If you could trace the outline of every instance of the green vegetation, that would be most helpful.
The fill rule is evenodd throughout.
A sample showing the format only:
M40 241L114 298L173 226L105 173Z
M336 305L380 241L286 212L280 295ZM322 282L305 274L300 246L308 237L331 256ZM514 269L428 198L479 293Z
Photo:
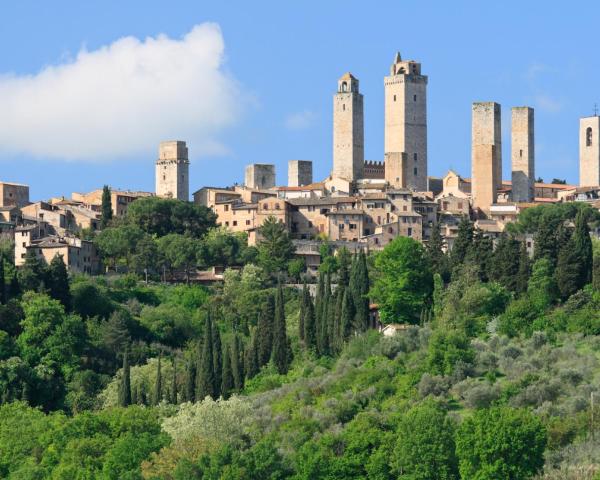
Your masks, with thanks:
M591 395L600 391L600 292L597 288L599 246L590 241L588 228L596 215L584 209L564 211L562 206L547 206L525 217L494 244L464 219L453 252L446 256L440 236L425 247L410 239L398 237L377 254L333 252L324 241L322 251L324 262L316 284L295 284L303 275L292 275L290 241L275 221L267 224L256 250L248 248L241 237L214 226L204 211L155 198L134 208L125 219L113 220L97 240L125 239L128 246L118 258L105 253L105 261L123 274L69 277L59 257L47 268L31 255L16 276L9 262L0 262L4 271L0 315L0 477L11 479L323 479L457 479L594 479L600 454L599 408L592 424ZM205 287L187 282L196 266L227 265L223 283ZM376 303L384 322L405 324L393 337L385 337L375 330L369 304ZM533 234L543 248L530 260L518 232ZM179 284L160 283L171 271L182 273ZM165 273L146 262L153 256L163 258ZM149 243L127 243L131 232ZM539 218L558 219L552 231ZM166 230L153 216L162 215L171 230ZM172 257L160 256L161 247Z

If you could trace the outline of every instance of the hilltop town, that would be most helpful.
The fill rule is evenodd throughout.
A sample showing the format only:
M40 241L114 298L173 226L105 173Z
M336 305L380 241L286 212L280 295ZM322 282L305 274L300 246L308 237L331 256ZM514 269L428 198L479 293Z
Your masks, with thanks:
M249 245L256 245L258 228L271 216L283 224L294 241L297 256L304 259L308 272L314 274L320 265L319 244L326 238L335 250L343 245L351 251L381 249L397 236L407 236L422 242L428 241L435 226L439 226L445 248L451 250L461 218L468 216L485 235L496 239L523 210L539 204L567 202L588 202L600 207L600 116L581 118L579 130L580 162L580 180L577 186L559 180L546 184L535 176L535 131L534 108L514 106L511 110L511 173L502 175L501 105L494 102L475 102L472 106L471 178L451 170L442 178L428 176L427 131L427 78L418 61L405 60L397 53L384 81L385 101L384 160L380 161L364 160L364 99L359 87L359 80L348 72L339 78L333 98L333 141L331 174L325 179L313 179L313 163L309 160L288 161L287 185L277 185L275 165L258 163L246 165L243 185L234 184L220 187L202 186L193 193L193 203L213 209L217 216L217 223L233 232L246 232ZM101 263L93 242L81 235L82 231L98 231L101 226L102 189L39 201L30 201L29 186L2 181L0 199L1 232L5 238L14 239L15 266L23 265L28 250L33 250L48 263L57 253L61 254L70 270L91 274L101 272ZM155 166L156 186L154 192L110 190L113 217L123 217L130 203L139 198L153 196L189 201L189 157L185 141L161 141ZM533 251L533 237L525 239L529 253Z

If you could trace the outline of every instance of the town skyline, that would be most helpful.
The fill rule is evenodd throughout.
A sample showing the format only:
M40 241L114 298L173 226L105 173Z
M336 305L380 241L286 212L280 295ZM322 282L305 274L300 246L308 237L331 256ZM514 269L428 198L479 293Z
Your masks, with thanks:
M441 45L422 35L396 35L378 32L360 44L360 35L350 35L344 48L338 37L344 26L334 22L329 33L321 32L324 21L333 19L333 9L324 8L304 25L312 35L301 48L302 39L294 38L291 19L294 9L286 10L272 32L292 29L277 46L267 46L264 56L251 55L256 42L264 42L266 33L259 32L243 45L240 12L207 8L183 20L181 11L160 22L148 19L132 29L122 22L101 32L89 29L93 8L74 11L82 23L67 34L42 46L36 38L24 42L27 62L7 50L8 41L0 49L0 73L13 72L13 78L36 74L46 65L63 66L66 51L73 57L85 45L90 54L129 35L144 44L146 38L164 34L177 43L196 26L212 20L224 45L222 73L237 82L241 95L233 99L252 103L215 136L224 150L209 152L192 136L175 132L143 142L143 152L112 154L100 159L65 159L27 152L15 153L0 142L3 181L28 183L31 187L31 198L40 199L94 189L105 183L119 189L153 191L153 166L158 142L172 138L187 141L190 151L190 193L206 185L229 185L243 182L243 166L253 163L274 163L277 168L277 184L285 185L285 164L292 159L313 160L315 180L327 177L332 165L332 99L338 78L348 70L360 80L365 106L365 160L383 161L383 79L395 50L405 58L419 61L430 80L428 89L429 175L442 177L450 168L466 177L470 176L471 102L496 101L502 105L503 171L510 172L510 107L529 104L536 109L536 174L548 181L557 177L578 184L578 117L592 115L596 98L592 88L598 73L593 66L581 62L589 51L585 41L566 39L560 45L550 37L552 26L560 17L558 9L544 11L544 25L522 33L524 43L536 35L546 40L520 53L515 40L501 44L494 37L500 27L490 27L480 45L473 45L458 27L486 15L474 8L456 24L458 32ZM426 10L408 6L393 8L389 11L412 16L417 24L427 17L428 25L443 28L442 14L449 18L467 10L465 4L459 4L455 12ZM357 16L342 12L339 22L349 28L358 25ZM565 66L559 58L575 41L580 46ZM518 22L527 23L535 12L527 10ZM27 13L27 4L14 12L15 19ZM491 9L501 25L505 16L501 11ZM380 22L387 22L377 9L366 14L377 16ZM483 27L476 23L471 34L480 34ZM160 7L149 5L152 13L162 11ZM418 30L417 26L407 25L405 31ZM562 88L563 84L578 85L572 89ZM310 48L319 40L322 49ZM124 18L133 13L124 10Z

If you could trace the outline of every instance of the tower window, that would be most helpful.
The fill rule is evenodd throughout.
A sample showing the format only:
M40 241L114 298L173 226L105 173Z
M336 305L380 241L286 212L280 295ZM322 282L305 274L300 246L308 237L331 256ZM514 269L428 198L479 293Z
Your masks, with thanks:
M347 87L348 89L347 82L343 81L345 82L342 82L341 89L342 92L347 92Z
M414 175L416 176L417 175L417 171L418 171L417 167L414 167Z
M396 99L396 95L393 96L393 100L395 103Z
M519 155L521 159L523 155L523 150L521 149L520 148Z
M417 99L417 95L413 95L413 101L415 101L416 103Z
M586 130L586 146L592 146L592 128L590 127L589 126Z
M343 104L342 107L343 107L342 110L345 111L345 104Z
M414 158L414 162L417 162L418 156L417 158L417 153L414 153L413 158Z

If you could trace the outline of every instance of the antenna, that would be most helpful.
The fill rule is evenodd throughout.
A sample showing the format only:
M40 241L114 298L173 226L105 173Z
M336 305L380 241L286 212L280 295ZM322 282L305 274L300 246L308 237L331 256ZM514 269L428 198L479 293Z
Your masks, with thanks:
M598 116L598 112L597 103L594 103L594 116Z

